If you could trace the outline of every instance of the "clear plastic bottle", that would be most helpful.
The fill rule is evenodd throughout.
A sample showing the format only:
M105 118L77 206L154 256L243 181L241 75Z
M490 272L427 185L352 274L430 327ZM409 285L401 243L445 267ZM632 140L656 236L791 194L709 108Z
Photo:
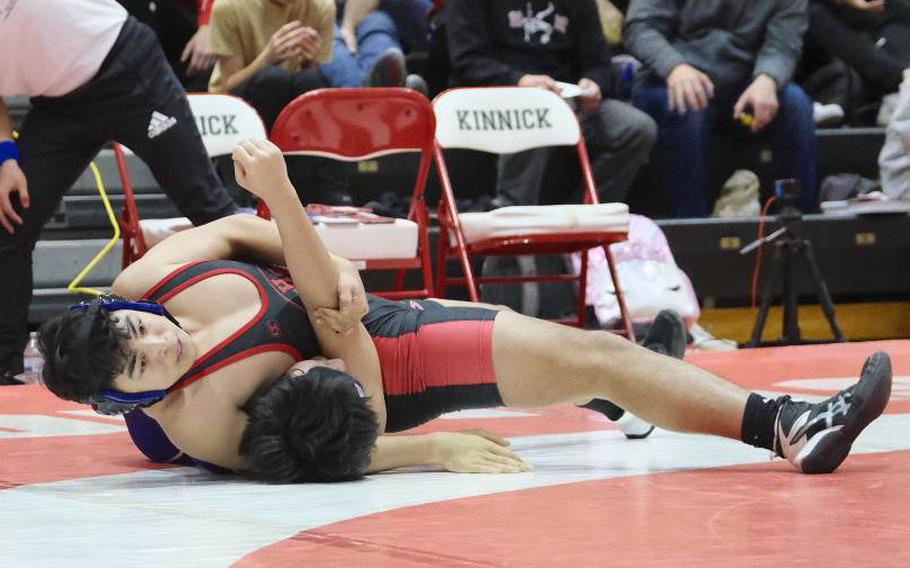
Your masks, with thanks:
M44 363L43 357L38 349L36 334L32 333L30 337L24 353L24 372L16 377L29 385L40 381Z

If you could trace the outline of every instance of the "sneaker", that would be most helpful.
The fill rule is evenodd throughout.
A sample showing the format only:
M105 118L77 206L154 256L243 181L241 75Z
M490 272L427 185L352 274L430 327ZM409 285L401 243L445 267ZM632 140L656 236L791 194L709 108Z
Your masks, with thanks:
M368 85L372 87L401 87L405 86L407 72L405 60L404 56L401 50L397 48L388 48L380 57L374 65L369 75L368 81Z
M420 75L414 74L410 74L406 76L405 87L416 91L429 98L429 88L425 80Z
M843 107L837 104L824 104L816 102L813 105L813 117L817 127L826 128L839 126L844 122L845 114Z
M661 310L657 315L642 342L643 346L649 350L681 360L684 358L688 339L686 323L680 314L671 310Z
M867 359L858 382L829 399L815 404L790 400L787 396L780 408L775 424L775 438L774 447L778 455L786 458L804 473L831 473L842 463L849 453L853 442L862 430L883 412L890 398L892 379L892 370L889 356L883 352L877 352Z
M21 385L26 384L20 380L10 373L6 373L0 372L0 386L4 386Z

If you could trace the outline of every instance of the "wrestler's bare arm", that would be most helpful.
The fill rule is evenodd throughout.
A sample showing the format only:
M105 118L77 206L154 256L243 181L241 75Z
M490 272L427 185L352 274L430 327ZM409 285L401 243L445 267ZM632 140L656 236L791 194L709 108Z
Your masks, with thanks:
M321 239L312 224L297 194L288 177L283 155L275 145L263 140L244 141L234 152L236 178L241 186L265 200L273 214L284 252L284 256L296 289L311 315L318 308L336 308L340 305L337 292L340 275ZM377 353L370 337L359 320L350 335L336 334L315 322L313 326L323 354L331 358L344 359L349 374L361 381L383 431L386 417L381 371Z
M248 260L266 264L278 264L283 266L286 262L279 232L276 223L249 215L234 215L177 233L153 248L144 256L123 271L114 282L114 293L135 299L176 267L192 261L229 259ZM357 269L349 260L328 253L339 275L345 275L351 279L359 278Z

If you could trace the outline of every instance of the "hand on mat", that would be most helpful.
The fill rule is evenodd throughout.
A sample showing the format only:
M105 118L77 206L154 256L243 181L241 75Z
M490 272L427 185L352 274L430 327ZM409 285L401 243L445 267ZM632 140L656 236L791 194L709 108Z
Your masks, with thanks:
M189 62L186 73L189 77L211 69L214 65L217 57L210 51L211 39L211 31L209 25L199 26L197 31L187 43L182 53L180 61L183 63Z
M339 335L347 335L351 333L369 310L363 284L357 272L351 273L342 270L339 274L338 291L339 309L319 308L314 313L314 321L317 326L326 328Z
M460 473L516 473L532 471L532 467L521 459L508 448L509 442L496 434L483 430L466 430L458 433L436 433L438 462L449 471Z
M602 93L598 84L592 80L587 78L583 78L578 82L578 86L585 92L578 97L580 109L584 112L591 112L597 110L601 104L602 100Z
M759 132L773 120L779 108L779 103L777 95L777 85L774 79L767 75L762 74L758 76L740 97L734 107L734 119L739 120L747 108L751 108L754 118L751 127L752 132Z
M240 186L262 199L271 206L271 201L277 198L286 197L293 194L296 200L296 193L288 177L286 164L280 149L268 140L256 139L249 139L242 142L237 146L232 154L235 170L235 177Z
M11 235L15 230L14 225L22 225L23 221L13 206L12 196L17 193L22 207L26 209L30 207L30 200L27 188L27 181L18 163L14 160L5 160L0 167L0 224Z
M714 95L714 85L708 76L699 70L687 64L680 64L673 68L667 78L669 110L675 110L681 114L702 110L706 108L710 100Z

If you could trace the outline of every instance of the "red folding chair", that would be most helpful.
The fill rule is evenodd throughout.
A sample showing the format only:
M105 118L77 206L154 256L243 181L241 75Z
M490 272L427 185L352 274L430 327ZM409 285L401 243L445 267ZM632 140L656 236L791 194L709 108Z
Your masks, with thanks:
M250 138L263 138L267 136L264 124L255 109L242 99L228 95L198 93L187 95L192 113L195 119L209 158L230 154L240 141ZM113 148L121 180L124 199L121 217L121 225L124 244L122 264L124 268L144 255L149 248L143 229L144 222L140 219L126 158L126 150L119 144L115 142ZM186 227L192 224L186 219L176 219L174 225Z
M433 103L437 123L435 157L443 188L438 214L440 231L436 284L437 293L444 296L447 287L454 284L465 284L472 301L480 301L479 285L567 281L578 282L578 318L558 320L562 323L584 327L586 320L586 289L588 266L587 254L581 254L581 274L481 277L474 275L472 258L492 255L560 254L585 251L598 246L603 247L615 288L621 315L621 329L616 331L634 340L634 334L609 244L626 240L628 231L628 207L623 204L599 204L584 140L575 114L559 96L547 90L530 88L490 88L453 89L440 94ZM497 154L513 153L534 148L559 145L576 146L580 162L584 185L584 205L507 207L485 213L459 213L442 151L451 148L469 149ZM459 278L448 277L448 259L459 258L464 276Z
M357 161L396 153L419 152L421 157L407 219L396 219L394 224L362 226L358 229L320 224L316 226L330 250L353 261L363 270L397 270L393 291L373 292L388 299L423 298L433 296L432 267L429 250L429 217L424 195L432 155L435 123L432 107L426 98L413 90L398 88L381 88L359 89L317 89L299 96L281 112L272 130L271 140L286 154L312 155L347 161ZM383 256L383 241L390 238L400 242L402 234L408 244L393 257ZM423 287L416 289L404 289L406 270L423 270ZM260 206L260 214L269 218L267 207Z

